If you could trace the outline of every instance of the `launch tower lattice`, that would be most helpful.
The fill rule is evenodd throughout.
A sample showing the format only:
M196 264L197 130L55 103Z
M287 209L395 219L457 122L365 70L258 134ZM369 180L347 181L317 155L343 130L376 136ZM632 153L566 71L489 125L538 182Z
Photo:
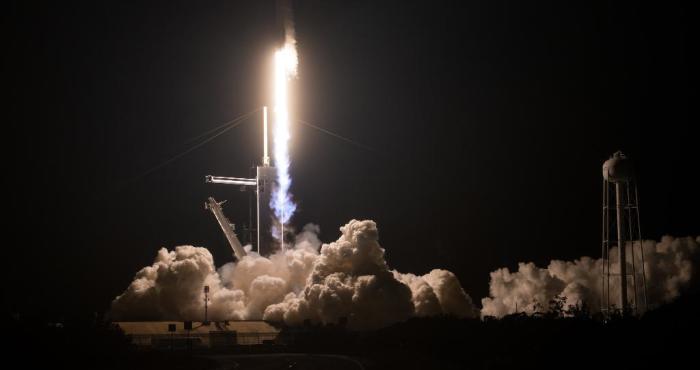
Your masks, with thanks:
M272 253L275 242L271 232L273 221L273 215L269 205L271 199L271 195L275 181L275 167L270 166L270 158L268 154L267 131L267 107L263 107L263 138L264 152L262 165L256 167L256 178L245 178L214 176L209 175L205 177L205 182L217 184L236 185L240 186L245 189L254 189L257 201L256 202L256 251L261 255L267 256ZM228 223L225 222L222 228L226 235ZM237 249L232 243L232 248Z

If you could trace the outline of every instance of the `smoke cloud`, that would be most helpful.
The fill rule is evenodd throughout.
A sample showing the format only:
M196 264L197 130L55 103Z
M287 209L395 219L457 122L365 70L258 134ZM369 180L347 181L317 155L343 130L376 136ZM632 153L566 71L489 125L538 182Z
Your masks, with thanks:
M210 320L261 319L298 325L307 320L313 323L331 324L345 321L350 329L369 329L378 328L416 316L449 315L460 317L477 317L479 312L453 273L443 270L434 270L425 275L403 274L389 268L384 257L384 249L378 244L378 232L375 222L353 220L340 228L341 234L337 241L323 245L318 237L319 229L318 225L308 224L296 237L293 247L266 257L251 253L238 262L226 264L217 270L208 249L191 246L178 246L171 252L164 248L159 251L153 264L139 271L128 288L112 302L111 314L115 320L203 320L204 286L210 286L209 316Z
M533 263L519 263L517 271L512 272L507 268L499 269L490 273L490 297L483 298L481 315L500 317L518 312L530 314L547 309L551 299L558 295L566 299L565 306L575 306L585 303L591 311L599 311L603 278L602 274L603 260L584 257L573 262L569 261L552 260L546 268L539 268ZM659 242L649 240L642 242L646 275L649 307L669 302L679 296L684 289L690 287L697 278L695 271L700 265L700 237L675 238L666 235ZM610 253L612 274L619 273L616 257L618 253L614 247ZM619 294L618 287L611 282L610 291L611 301ZM639 252L640 244L635 243L634 248ZM641 257L634 262L641 267ZM627 271L631 270L630 263Z
M290 0L277 0L277 11L278 19L281 24L284 31L285 43L290 43L294 45L296 44L295 26L293 16L293 11Z

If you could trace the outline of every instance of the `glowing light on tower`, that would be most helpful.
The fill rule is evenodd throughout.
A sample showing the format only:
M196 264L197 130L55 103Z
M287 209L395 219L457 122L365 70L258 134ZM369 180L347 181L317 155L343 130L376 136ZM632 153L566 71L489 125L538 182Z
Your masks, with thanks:
M274 112L275 116L273 132L274 157L277 174L276 186L272 193L271 206L280 225L279 235L284 247L283 234L284 226L294 214L296 207L289 192L291 184L291 178L289 174L290 159L288 149L288 144L290 136L289 94L288 81L296 76L298 62L296 49L294 43L288 41L282 48L276 51L274 58Z

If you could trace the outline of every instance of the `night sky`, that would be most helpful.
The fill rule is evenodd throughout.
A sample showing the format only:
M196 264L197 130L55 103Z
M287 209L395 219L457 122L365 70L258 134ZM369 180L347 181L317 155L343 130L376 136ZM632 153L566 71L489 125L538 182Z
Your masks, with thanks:
M341 226L352 218L376 220L390 266L403 272L424 273L438 267L456 272L466 291L477 301L488 294L489 272L500 267L516 268L520 260L545 265L551 260L600 255L602 162L620 148L637 163L643 236L648 237L699 235L698 137L692 131L699 119L694 98L697 63L687 6L670 0L649 5L583 1L342 2L317 0L293 2L300 61L299 79L294 82L293 116L363 144L353 145L303 125L294 125L291 144L293 191L299 210L292 222L298 229L310 221L321 225L323 242L336 240ZM223 210L239 226L248 221L248 198L236 188L204 184L204 175L246 176L262 154L260 115L167 165L155 167L192 147L192 139L222 123L271 103L271 60L281 34L274 1L66 2L41 3L15 2L4 10L10 20L6 53L4 144L6 197L4 254L6 310L58 316L73 312L105 311L143 266L150 265L159 248L188 244L209 247L218 266L232 260L231 251L213 216L202 208L207 195L229 200Z

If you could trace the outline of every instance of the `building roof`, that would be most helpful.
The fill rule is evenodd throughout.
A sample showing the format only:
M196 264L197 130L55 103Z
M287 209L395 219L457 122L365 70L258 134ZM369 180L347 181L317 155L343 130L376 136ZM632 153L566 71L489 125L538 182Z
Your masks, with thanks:
M212 322L208 325L203 325L202 322L192 322L192 327L191 334L206 334L211 332L234 331L240 333L277 333L281 330L264 321L225 321L223 322ZM113 322L117 325L128 335L150 335L171 334L168 329L170 324L175 324L176 329L175 334L186 334L187 332L184 327L184 322L180 321L148 321L146 322Z

